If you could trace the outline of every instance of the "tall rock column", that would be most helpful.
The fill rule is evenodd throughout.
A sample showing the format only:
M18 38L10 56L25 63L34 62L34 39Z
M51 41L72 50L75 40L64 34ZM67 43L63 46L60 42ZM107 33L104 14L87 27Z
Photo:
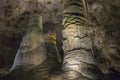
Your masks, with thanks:
M92 47L92 42L90 34L91 30L90 29L87 25L87 21L85 15L86 13L85 0L62 0L62 5L64 10L63 13L63 31L63 48L64 52L63 69L64 73L63 75L63 79L66 80L101 80L102 73L99 70L96 65L96 62L93 56Z

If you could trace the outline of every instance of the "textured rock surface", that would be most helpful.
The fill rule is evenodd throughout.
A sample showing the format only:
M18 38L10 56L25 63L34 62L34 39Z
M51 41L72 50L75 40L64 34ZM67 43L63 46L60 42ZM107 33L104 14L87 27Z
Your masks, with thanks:
M100 67L100 68L104 68L102 70L105 72L107 72L107 68L112 67L113 67L118 70L120 70L120 45L119 47L120 41L120 37L119 39L120 33L120 22L119 24L120 18L119 19L120 15L120 5L119 7L120 1L118 0L116 0L112 1L114 0L108 1L110 0L104 0L106 1L100 0L96 1L88 0L90 8L89 6L89 16L91 23L90 21L90 26L91 26L93 30L93 34L91 35L95 36L93 38L94 42L93 49L95 53L96 61L97 59Z
M120 43L120 21L120 0L88 0L89 8L89 13L88 17L90 20L89 19L89 24L93 30L93 34L92 35L94 42L94 48L93 50L95 53L94 57L95 56L99 64L100 68L102 68L103 71L107 72L109 67L112 67L118 70L120 70L120 45L119 47ZM14 57L16 53L23 36L23 35L27 29L27 27L26 26L29 20L29 15L28 11L32 9L28 3L30 3L29 0L1 0L0 3L0 68L4 68L6 69L10 68L11 64L13 63ZM41 0L39 0L42 7L40 7L43 13L42 14L44 18L43 19L43 23L44 29L43 29L45 33L57 31L57 33L59 33L58 41L60 40L61 28L60 29L61 23L61 8L60 1L58 0L43 0L41 4ZM61 48L61 47L59 47L59 49L62 53ZM59 43L58 45L60 46L61 44Z
M27 29L27 25L30 17L29 15L29 11L34 10L32 9L37 8L32 5L35 2L31 0L15 0L17 1L11 0L4 0L0 1L0 33L0 65L1 68L10 68L12 63L13 63L14 58L21 41L24 34ZM55 33L57 28L59 30L60 30L59 28L61 24L61 10L60 1L47 0L43 1L39 0L39 6L42 11L43 20L43 24L44 28L43 30L45 34L45 38L46 37L48 33ZM57 31L57 36L58 34L59 36L58 32L61 33L59 32L61 31ZM59 44L58 42L57 45Z

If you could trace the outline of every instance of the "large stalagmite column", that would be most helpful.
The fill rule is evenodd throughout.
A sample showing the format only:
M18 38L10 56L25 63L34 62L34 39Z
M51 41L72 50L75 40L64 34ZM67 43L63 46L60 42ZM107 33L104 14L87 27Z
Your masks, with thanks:
M9 70L12 70L16 68L18 66L24 65L28 65L33 66L41 64L46 58L46 51L45 49L43 36L42 31L42 19L40 14L36 13L33 12L31 15L31 16L30 20L28 24L28 28L27 32L23 38L23 39L18 50L15 58L14 63L11 69Z
M101 80L102 73L99 70L96 65L96 61L94 59L92 51L92 42L90 34L90 28L86 25L85 10L86 9L84 3L85 0L63 0L62 3L64 11L63 12L64 17L63 18L63 48L64 52L63 69L64 73L63 76L64 80Z

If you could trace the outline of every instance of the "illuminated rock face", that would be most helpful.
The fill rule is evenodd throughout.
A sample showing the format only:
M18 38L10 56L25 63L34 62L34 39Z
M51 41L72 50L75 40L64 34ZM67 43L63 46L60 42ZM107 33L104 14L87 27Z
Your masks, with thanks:
M87 24L85 14L85 6L83 1L81 0L72 1L66 0L67 1L63 1L63 9L64 7L63 14L64 15L63 22L63 48L64 52L63 67L63 79L66 80L98 80L102 80L103 76L102 78L103 75L99 69L98 70L96 62L93 56L94 53L92 51L92 40L90 35L91 35L90 31L91 31L89 26L85 25Z
M0 26L1 24L0 33L1 37L0 41L1 45L0 55L5 57L1 58L0 59L0 65L1 67L5 65L11 65L12 62L13 64L14 58L15 54L16 56L17 49L18 49L24 34L26 33L27 27L30 18L29 11L33 10L32 9L32 7L30 7L29 2L30 4L30 0L15 0L17 1L11 0L3 0L5 1L0 1L0 12L1 10L0 17ZM38 0L40 4L39 8L40 7L42 7L42 13L41 11L42 19L42 24L44 27L43 26L44 37L47 37L47 35L52 34L50 33L57 35L58 34L60 35L61 22L62 20L61 13L62 13L61 9L61 5L60 0L53 1L51 0L43 0L41 4L41 0ZM60 43L58 43L53 46L54 45L49 45L51 46L55 49L56 49L56 45ZM60 36L58 40L57 38L58 42L60 40ZM9 59L7 58L9 55ZM7 32L4 34L2 33ZM51 55L54 56L55 58L55 55ZM55 51L58 52L58 50ZM56 33L57 31L57 34ZM4 55L5 54L7 55Z
M43 10L42 11L39 15L41 15L40 17L42 17L41 19L39 17L38 15L38 20L39 18L40 20L41 21L42 19L42 22L37 21L38 22L35 22L37 18L36 16L35 19L36 17L35 21L30 18L30 22L28 24L28 30L25 36L24 36L19 49L18 49L14 63L11 69L12 71L16 66L25 65L38 65L44 61L46 59L47 55L55 59L56 60L61 61L60 55L57 48L56 39L56 31L55 33L56 29L54 28L58 27L57 24L61 22L59 21L57 21L58 17L61 15L60 11L61 7L56 5L60 5L60 2L56 1L55 2L51 1L46 1L48 0L42 1L38 1L39 6L36 5L38 4L33 1L27 0L29 1L23 1L27 3L26 4L25 6L22 6L26 8L26 11L30 12L34 10L37 10L38 7L43 7L39 10L41 11L41 9ZM52 22L49 26L43 25L48 23L50 23L48 22ZM35 30L36 25L39 26ZM45 39L45 46L44 43L44 37ZM31 14L32 17L35 14ZM54 24L53 25L53 26L50 25ZM43 33L45 34L43 35L42 33ZM32 29L31 27L32 25ZM43 31L41 32L39 31ZM46 51L45 49L46 47ZM56 6L58 7L55 7ZM60 18L61 20L61 17ZM35 33L36 32L38 33ZM53 34L55 35L52 35Z
M27 32L23 38L23 39L19 48L16 55L14 63L11 69L12 70L18 66L23 65L28 65L35 66L39 65L45 60L47 56L45 48L44 40L42 30L42 20L41 15L40 15L36 13L32 13L32 15L30 19L30 21L28 25L28 29Z

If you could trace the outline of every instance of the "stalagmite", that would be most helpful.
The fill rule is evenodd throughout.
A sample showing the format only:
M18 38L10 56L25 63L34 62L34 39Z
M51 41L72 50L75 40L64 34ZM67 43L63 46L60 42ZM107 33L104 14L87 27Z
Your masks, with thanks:
M60 62L61 62L61 59L60 54L57 47L56 42L57 42L56 39L56 33L54 32L55 33L52 32L48 32L50 33L46 33L48 34L44 36L45 38L45 42L47 54L51 57Z
M87 25L85 14L86 9L84 3L85 0L63 0L62 4L64 9L63 14L64 18L63 19L63 48L64 52L63 69L64 73L63 74L63 80L101 80L102 73L101 72L97 67L96 62L93 56L92 47L92 42L90 34L90 29Z
M46 58L46 54L47 56L44 44L44 41L42 31L42 19L40 14L36 13L32 13L31 16L28 26L28 28L27 32L23 38L23 39L18 50L15 58L14 63L11 69L9 70L12 70L16 68L17 66L24 65L29 65L33 66L41 64Z

